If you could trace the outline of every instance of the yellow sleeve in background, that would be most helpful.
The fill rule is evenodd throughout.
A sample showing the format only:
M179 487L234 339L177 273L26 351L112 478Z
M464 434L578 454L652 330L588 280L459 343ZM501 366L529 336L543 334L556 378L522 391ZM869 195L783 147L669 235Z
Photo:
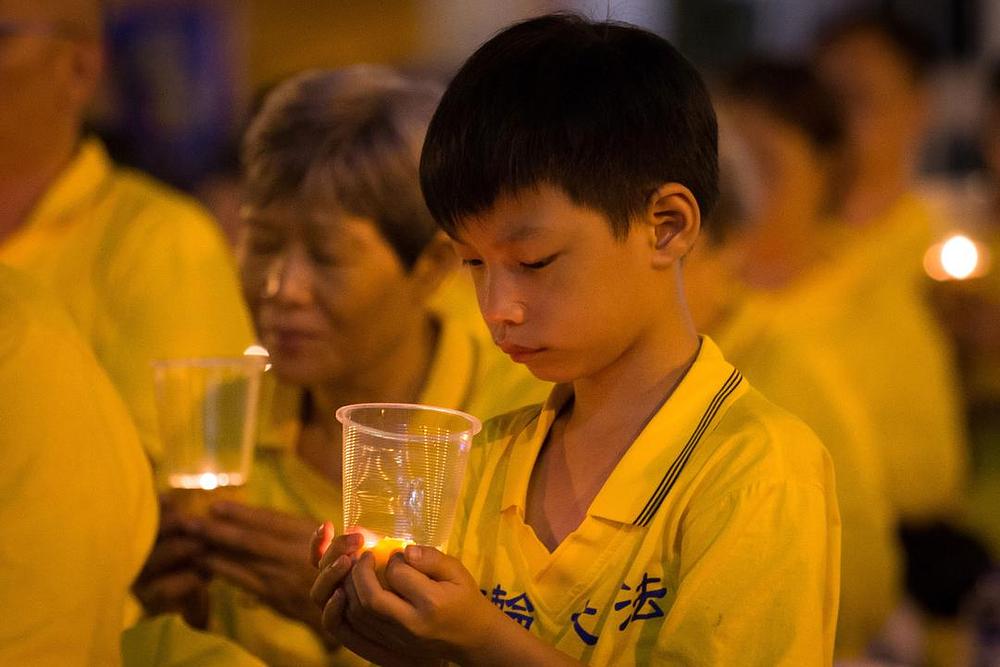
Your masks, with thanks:
M119 663L119 642L129 585L143 564L155 534L157 513L149 467L124 405L67 316L26 279L6 268L0 270L0 449L4 454L0 468L0 606L5 612L0 628L0 664L37 666L82 664L111 665Z
M834 464L838 499L842 521L841 592L835 655L839 660L862 656L868 643L877 637L901 596L900 548L896 534L896 517L887 494L872 416L848 377L841 362L822 345L806 345L800 338L784 334L784 326L774 326L772 303L760 295L749 297L716 338L729 359L765 397L803 420L816 434L827 449Z
M146 448L156 460L160 452L149 363L152 359L240 354L253 340L252 328L238 285L234 262L215 224L197 208L185 203L152 200L135 218L116 220L109 228L108 241L96 261L105 266L102 298L105 317L100 318L94 339L96 352L129 405Z
M185 624L177 614L158 616L141 622L124 632L121 643L122 663L125 667L263 667L265 664L223 637L194 630Z
M233 256L208 213L188 197L135 172L114 166L98 139L84 140L73 161L51 186L24 226L0 245L0 260L21 270L52 291L71 316L84 340L88 342L128 407L145 448L156 461L160 450L155 418L150 361L157 358L238 355L253 341L252 327L239 289Z

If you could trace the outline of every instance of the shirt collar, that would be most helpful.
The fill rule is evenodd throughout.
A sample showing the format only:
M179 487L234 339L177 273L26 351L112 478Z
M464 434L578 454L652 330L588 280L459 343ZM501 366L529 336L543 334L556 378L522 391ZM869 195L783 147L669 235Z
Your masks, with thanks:
M747 389L742 377L724 358L712 340L703 335L701 346L695 361L669 398L653 417L623 456L589 508L588 514L618 522L646 525L662 503L705 433L709 431L735 398ZM503 496L502 510L514 506L523 509L532 470L544 440L559 411L572 394L571 385L559 385L552 392L535 420L527 424L515 438Z
M60 174L32 212L25 227L29 228L47 225L59 225L76 218L72 215L82 204L90 203L94 197L99 195L112 171L112 163L102 143L97 138L87 138L82 140L72 160Z

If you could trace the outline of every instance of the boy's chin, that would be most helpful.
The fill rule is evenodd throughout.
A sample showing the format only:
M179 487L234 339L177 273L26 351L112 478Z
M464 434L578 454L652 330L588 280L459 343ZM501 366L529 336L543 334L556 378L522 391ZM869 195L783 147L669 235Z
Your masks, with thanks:
M524 364L532 374L539 380L558 384L569 383L576 379L577 375L565 368L561 368L551 364L526 363Z

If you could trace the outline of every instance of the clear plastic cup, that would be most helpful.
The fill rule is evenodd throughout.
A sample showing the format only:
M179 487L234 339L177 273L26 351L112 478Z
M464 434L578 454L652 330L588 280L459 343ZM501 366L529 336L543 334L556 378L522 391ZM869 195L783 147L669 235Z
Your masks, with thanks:
M369 403L341 407L335 415L343 425L343 490L345 531L362 533L365 537L365 546L374 552L377 564L384 564L391 552L413 543L445 549L453 521L457 502L473 437L481 430L481 421L460 411L423 405L390 403Z
M266 361L260 357L240 356L158 360L153 362L154 386L159 426L163 447L163 457L157 469L161 484L173 489L210 491L243 485L250 472L256 434L256 417L262 370Z

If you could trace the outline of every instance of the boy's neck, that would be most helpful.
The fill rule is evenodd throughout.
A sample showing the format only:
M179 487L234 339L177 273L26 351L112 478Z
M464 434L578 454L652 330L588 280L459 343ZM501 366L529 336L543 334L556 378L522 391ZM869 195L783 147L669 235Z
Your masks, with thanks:
M567 426L571 429L599 424L613 424L620 437L626 438L630 444L663 402L668 398L693 361L700 347L700 342L694 326L686 312L679 313L672 337L648 337L627 351L612 364L593 376L573 381L574 397L573 409L567 418Z
M673 340L673 345L660 344L651 349L632 348L601 374L573 382L574 395L556 417L532 473L525 510L525 520L548 550L553 551L583 520L591 504L635 439L677 387L696 358L700 342L689 322L679 335L659 340Z

